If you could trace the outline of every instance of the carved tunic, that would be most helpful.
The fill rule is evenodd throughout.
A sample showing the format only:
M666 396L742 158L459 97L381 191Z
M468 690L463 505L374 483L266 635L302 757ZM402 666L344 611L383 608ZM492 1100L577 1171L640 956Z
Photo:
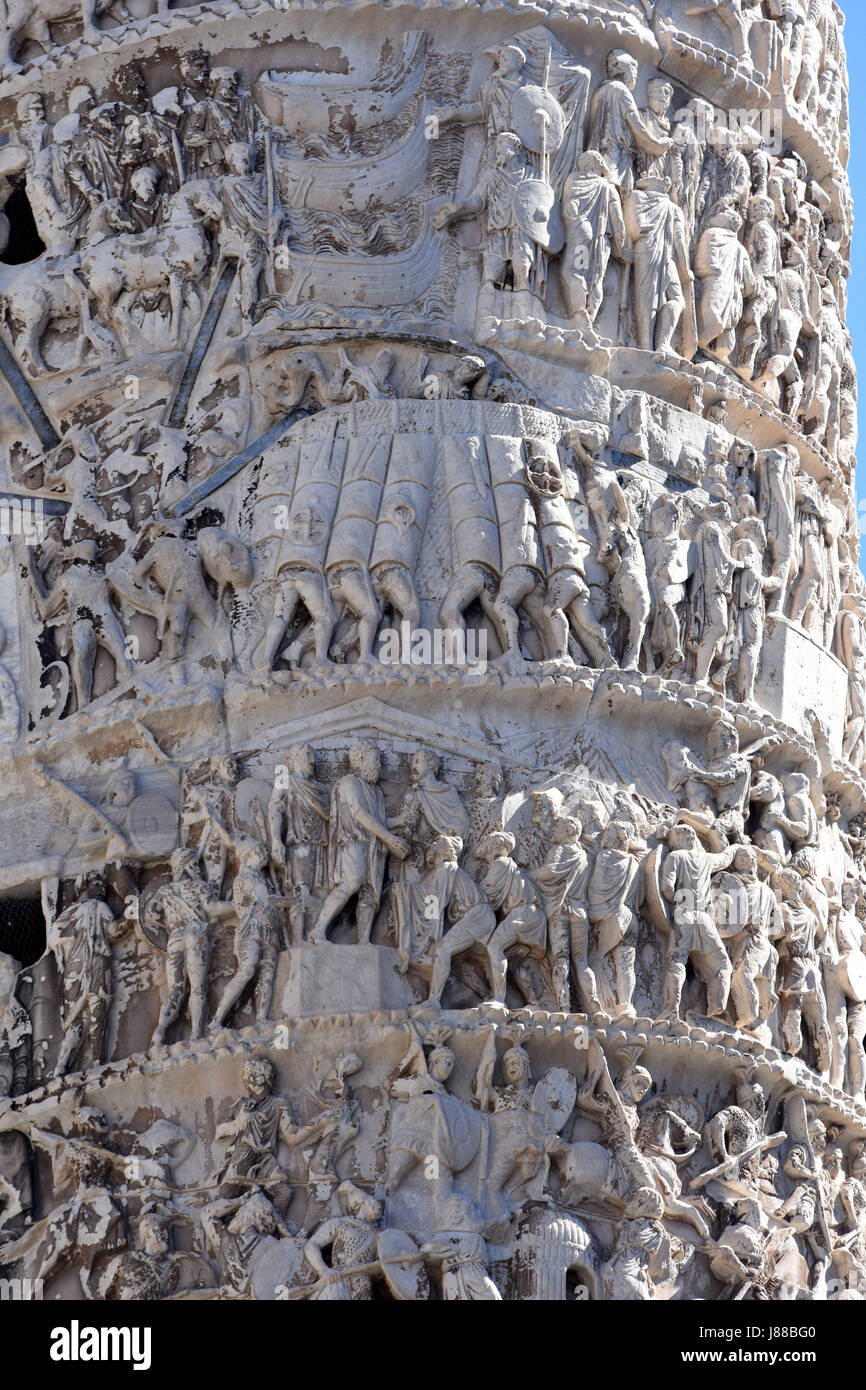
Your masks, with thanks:
M379 903L386 856L386 851L382 841L370 833L357 817L359 810L382 826L386 823L386 811L384 797L380 789L357 776L349 774L338 781L332 792L330 818L329 861L332 881L339 883L357 878L371 891L375 902Z
M756 283L747 251L740 243L736 232L729 227L708 227L698 245L694 271L705 281L700 303L700 327L702 343L710 344L736 327L742 319L744 298L755 291Z
M673 920L680 949L684 952L712 953L724 950L713 916L711 889L713 872L728 867L733 856L733 849L717 855L711 855L700 848L696 850L675 850L670 853L663 868L663 879L673 905Z
M285 808L285 842L293 884L304 883L311 889L321 888L326 880L328 832L329 798L328 790L314 779L290 771L286 776L287 787L274 793L277 803Z
M546 942L546 919L531 881L512 860L499 858L492 863L485 877L482 887L492 906L511 922L523 943L543 949Z
M404 831L415 841L420 841L423 846L439 836L464 837L468 824L468 815L458 791L446 782L431 777L422 785L410 785L403 798L398 814L394 821L394 827Z
M571 916L585 911L590 868L588 856L579 844L563 844L552 848L543 862L534 869L533 877L545 901L545 907L549 920L561 915Z
M486 897L468 873L459 868L450 874L447 890L442 892L441 901L447 903L446 919L451 926L461 925L465 931L471 932L477 941L486 944L496 927L496 918ZM436 879L431 886L435 887Z
M275 912L269 901L270 888L263 874L257 870L241 867L233 880L232 898L238 917L238 923L235 929L235 950L240 958L254 945L271 950L278 949L280 938Z
M633 855L620 850L604 848L597 853L587 885L587 900L589 919L598 929L599 951L610 951L628 932L634 920L634 911L639 902L638 861Z
M615 1251L605 1266L604 1279L609 1297L626 1301L640 1301L653 1299L655 1279L662 1281L673 1274L670 1258L670 1242L660 1222L641 1219L625 1221L619 1230Z
M452 1251L447 1254L442 1262L442 1296L444 1301L497 1301L501 1296L486 1271L486 1252L483 1239L478 1235L461 1234Z
M563 217L566 225L567 235L562 267L564 273L577 275L585 280L590 292L587 306L590 319L594 320L602 303L602 286L611 248L618 253L625 247L626 235L622 206L618 192L607 179L591 174L576 173L570 176L563 190Z
M245 1098L234 1108L241 1124L238 1132L232 1141L221 1178L222 1192L226 1195L235 1195L234 1188L241 1195L248 1195L251 1182L266 1184L283 1184L287 1176L277 1157L280 1136L283 1125L293 1126L294 1120L289 1103L278 1096L269 1095L261 1098Z
M77 997L94 995L107 997L110 993L112 953L110 931L115 919L108 905L101 901L85 901L73 905L62 913L55 923L57 953L67 991L78 985Z
M680 297L680 267L687 264L688 256L685 244L685 225L682 213L666 193L652 189L634 189L625 203L626 226L635 244L635 294L638 301L653 319L662 307ZM641 347L650 350L656 345L642 342Z
M817 949L820 924L817 917L805 903L784 903L782 909L785 925L785 956L787 963L785 982L785 992L795 996L802 996L817 987Z
M158 889L152 901L153 910L161 913L168 929L168 947L169 951L188 945L197 946L207 936L209 924L207 908L212 899L206 884L194 879L186 879L167 884Z
M615 79L601 83L591 102L587 134L587 146L600 152L608 163L614 183L626 192L634 185L633 163L635 148L633 131L635 126L642 127L643 123L633 95L624 82Z

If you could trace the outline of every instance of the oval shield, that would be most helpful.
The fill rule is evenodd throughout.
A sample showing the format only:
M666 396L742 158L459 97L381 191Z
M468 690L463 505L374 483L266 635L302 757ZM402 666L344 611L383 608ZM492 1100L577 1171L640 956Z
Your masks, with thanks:
M301 1238L276 1238L272 1236L263 1236L250 1259L249 1265L250 1281L254 1298L258 1301L274 1301L278 1299L277 1289L281 1287L291 1290L315 1282L312 1271L305 1261L303 1252L305 1241Z
M559 149L565 134L566 122L564 112L555 97L546 89L533 84L528 84L519 88L512 98L511 105L512 130L517 134L525 148L535 153L553 153Z
M426 1301L429 1296L429 1279L418 1247L409 1235L402 1231L388 1228L382 1231L377 1238L377 1252L382 1264L382 1274L391 1294L397 1301Z
M565 239L560 217L555 207L556 197L553 189L545 180L530 178L518 183L514 193L514 212L517 225L534 242L554 254L562 249Z
M440 1155L452 1173L458 1173L468 1166L477 1153L481 1139L481 1115L465 1102L453 1097L444 1096L435 1098L440 1121L439 1134L441 1147Z
M533 1094L533 1110L544 1117L549 1135L561 1132L574 1108L577 1095L577 1081L575 1076L564 1068L553 1068L548 1070L535 1087Z

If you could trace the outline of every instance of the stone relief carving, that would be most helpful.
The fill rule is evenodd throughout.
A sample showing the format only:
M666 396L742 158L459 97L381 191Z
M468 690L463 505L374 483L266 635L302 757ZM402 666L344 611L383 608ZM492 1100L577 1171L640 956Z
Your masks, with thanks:
M846 321L852 216L847 184L847 82L839 12L829 3L611 2L562 19L491 27L485 13L395 36L360 18L232 7L200 48L194 7L51 6L5 13L0 111L0 365L2 740L9 787L0 809L0 1273L43 1280L50 1298L476 1301L579 1295L615 1301L863 1297L866 987L864 602L853 479L857 381ZM147 1121L135 1088L148 1076Z

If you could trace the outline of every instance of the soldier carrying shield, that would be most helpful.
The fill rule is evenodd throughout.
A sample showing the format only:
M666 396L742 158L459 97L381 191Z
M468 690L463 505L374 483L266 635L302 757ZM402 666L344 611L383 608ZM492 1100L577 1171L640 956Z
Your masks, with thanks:
M339 498L345 452L345 440L335 442L332 435L324 440L304 441L301 447L294 498L276 562L276 575L279 585L270 622L259 648L259 663L269 672L279 657L296 663L300 658L300 644L294 641L285 651L280 651L301 603L311 619L316 663L328 663L331 638L337 621L324 570L329 541Z
M443 204L434 214L433 225L436 230L443 230L455 222L486 214L487 223L482 266L482 287L505 288L509 278L514 292L531 291L530 274L534 266L536 246L556 252L562 245L551 244L550 216L555 202L554 190L545 180L531 177L520 138L510 130L495 136L493 162L484 163L476 187L465 202Z

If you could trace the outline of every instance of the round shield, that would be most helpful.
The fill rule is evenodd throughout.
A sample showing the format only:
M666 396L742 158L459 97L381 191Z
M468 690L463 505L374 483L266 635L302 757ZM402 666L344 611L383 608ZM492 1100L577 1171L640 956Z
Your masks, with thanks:
M565 239L560 217L555 209L555 193L552 187L542 179L528 178L519 183L514 192L514 213L518 226L531 240L554 254L562 249Z
M847 998L856 1003L866 1003L866 957L862 952L855 950L842 957L839 964L839 972L843 990Z
M564 489L564 479L557 461L541 457L529 459L525 466L525 474L527 485L532 492L539 496L549 498L561 495Z
M399 1230L385 1229L377 1236L377 1252L382 1264L382 1273L390 1292L397 1301L426 1301L429 1297L429 1279L417 1245L409 1235ZM402 1257L406 1257L405 1264Z
M277 1301L277 1288L294 1289L315 1281L312 1271L305 1261L303 1253L305 1242L302 1238L285 1238L277 1239L272 1236L264 1236L258 1244L250 1259L249 1268L253 1296L258 1301Z
M144 794L136 797L129 806L125 820L125 830L134 849L147 856L165 857L177 846L177 829L178 817L176 808L166 797L156 794Z
M153 910L154 899L159 890L170 882L170 877L166 874L161 874L148 882L140 896L138 904L138 923L142 932L148 941L162 951L167 949L167 933L163 925Z
M564 112L556 99L549 91L536 85L530 84L519 88L512 98L511 107L512 130L517 134L525 148L535 153L552 153L559 149L565 134L566 122Z
M640 1113L642 1122L646 1123L648 1119L653 1118L656 1114L671 1111L695 1132L699 1133L703 1127L705 1116L704 1107L692 1097L679 1093L666 1093L651 1102L648 1106L642 1108ZM682 1147L678 1142L677 1147Z
M234 794L234 814L238 828L246 834L258 840L264 837L267 842L267 813L273 786L261 778L249 777L239 781Z
M554 1068L547 1071L535 1087L533 1095L533 1110L544 1117L549 1135L561 1132L573 1110L577 1095L577 1084L576 1077L564 1068Z

